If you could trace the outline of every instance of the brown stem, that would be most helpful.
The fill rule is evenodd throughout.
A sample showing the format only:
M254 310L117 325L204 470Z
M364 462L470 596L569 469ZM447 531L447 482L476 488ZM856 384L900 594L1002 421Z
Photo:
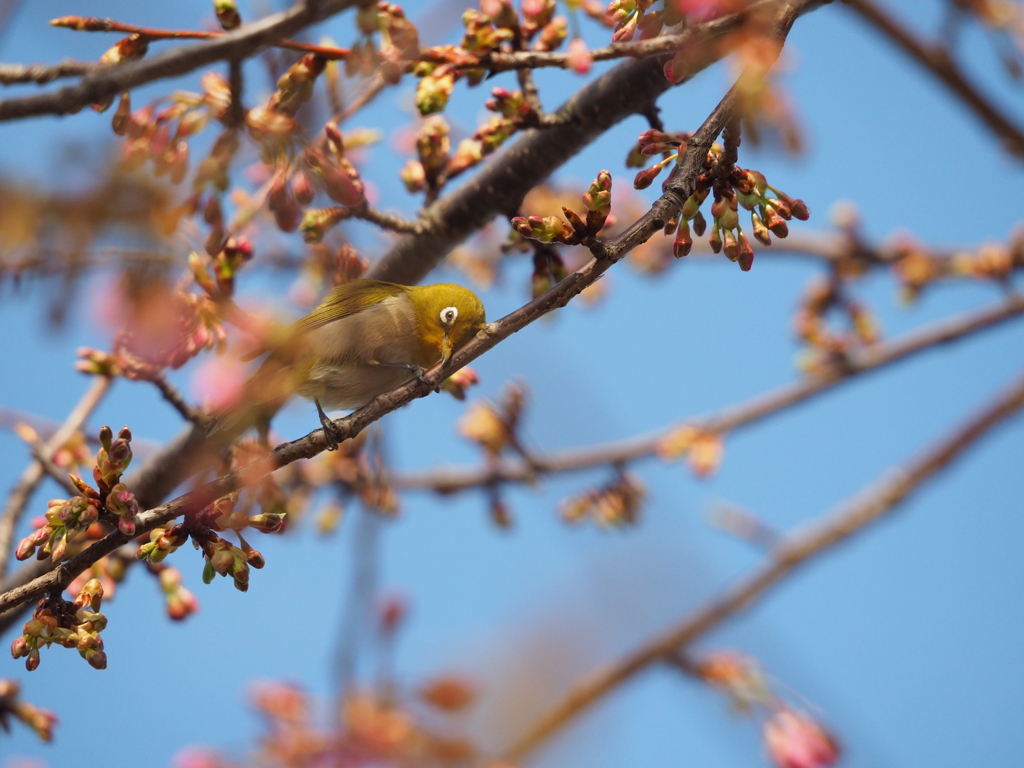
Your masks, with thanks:
M356 0L325 0L313 6L306 2L299 3L285 11L271 15L210 40L165 51L146 59L118 64L86 75L79 83L39 95L0 100L0 121L18 119L46 114L68 114L148 82L185 74L217 61L244 58L253 54L261 48L299 31L353 5Z
M150 379L157 388L164 399L186 420L201 427L205 426L207 422L206 416L198 409L191 407L177 388L168 381L164 373L160 372Z
M228 33L221 31L180 30L167 30L143 27L101 18L72 16L53 20L49 23L53 26L70 28L76 31L99 32L114 32L137 35L150 41L161 40L176 40L197 39L204 40L220 38ZM323 46L288 40L282 40L272 43L273 47L287 49L307 53L315 53L332 60L343 59L349 54L350 50L329 46Z
M884 10L870 0L844 0L845 4L943 83L969 107L998 136L1002 139L1008 152L1024 160L1024 132L994 104L985 97L966 77L943 47L928 44L917 38Z
M1014 295L1006 301L979 311L939 321L896 339L875 345L849 355L842 364L835 364L819 373L715 413L683 422L704 431L722 434L752 424L813 398L858 375L876 370L942 344L949 343L997 325L1024 314L1024 296ZM605 465L623 464L653 456L668 430L612 443L533 457L533 465L509 461L499 465L468 468L447 468L393 476L392 483L396 488L406 490L430 490L441 493L452 493L502 483L530 482L536 475L579 471Z
M45 470L38 462L34 461L24 470L21 477L10 493L4 510L0 517L0 578L5 574L12 549L14 533L23 512L32 494L45 475ZM44 455L50 457L79 431L86 420L107 393L111 384L111 379L104 377L96 377L81 399L58 430L46 441Z
M966 423L926 450L903 467L887 472L851 500L813 522L787 533L772 551L766 563L668 630L646 642L629 654L584 676L572 687L562 701L538 719L525 736L510 747L501 758L504 762L519 763L545 741L613 690L653 664L671 659L687 645L753 604L770 589L804 563L863 530L871 523L890 513L925 481L944 468L989 431L1024 407L1024 380L1023 376Z

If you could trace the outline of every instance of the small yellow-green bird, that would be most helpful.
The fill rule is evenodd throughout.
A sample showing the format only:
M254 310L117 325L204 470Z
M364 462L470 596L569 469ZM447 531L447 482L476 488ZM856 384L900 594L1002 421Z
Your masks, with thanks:
M253 425L265 430L275 412L295 393L315 402L330 450L338 448L336 429L323 410L359 408L377 396L415 378L437 363L446 362L454 351L481 330L486 322L484 305L473 292L458 285L445 283L425 286L410 286L361 278L335 287L318 307L288 328L279 342L246 355L242 360L250 360L270 352L254 376L245 384L238 403L215 418L216 429L229 429L236 434Z

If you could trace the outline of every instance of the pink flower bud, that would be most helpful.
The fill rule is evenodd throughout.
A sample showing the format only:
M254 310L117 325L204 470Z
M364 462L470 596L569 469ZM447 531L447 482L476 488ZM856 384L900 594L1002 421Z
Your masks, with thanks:
M570 68L580 74L586 74L590 69L593 62L593 58L584 40L579 37L575 37L569 44L567 55L567 62Z

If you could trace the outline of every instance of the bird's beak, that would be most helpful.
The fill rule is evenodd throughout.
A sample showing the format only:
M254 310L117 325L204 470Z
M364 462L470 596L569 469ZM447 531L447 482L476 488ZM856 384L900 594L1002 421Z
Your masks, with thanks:
M441 347L442 354L441 363L443 364L447 363L453 351L453 342L449 335L445 334Z

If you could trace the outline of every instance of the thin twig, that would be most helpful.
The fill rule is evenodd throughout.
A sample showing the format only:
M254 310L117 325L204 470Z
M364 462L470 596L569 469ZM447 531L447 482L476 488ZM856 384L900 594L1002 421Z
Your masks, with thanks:
M154 80L182 75L217 61L244 58L253 54L260 49L354 5L355 0L325 0L314 7L299 3L285 11L271 15L216 38L193 45L175 48L142 60L118 64L87 75L79 83L39 95L0 100L0 121L18 119L46 114L62 114L74 113L87 106Z
M971 313L938 321L901 337L850 353L842 364L836 363L822 371L716 413L685 421L702 432L727 433L780 413L861 374L876 370L942 344L949 343L997 325L1024 314L1024 295L1015 295L996 305ZM392 485L401 490L430 490L441 493L452 493L502 483L532 482L536 475L579 471L606 465L623 464L653 456L669 431L664 430L612 443L534 457L533 466L511 460L498 465L464 468L443 468L393 476Z
M212 30L172 30L149 28L101 18L70 16L50 21L51 26L70 28L75 31L98 32L113 32L136 35L148 41L167 40L205 40L222 38L227 32ZM289 40L280 40L271 44L272 46L306 53L315 53L329 60L344 59L351 51L333 46L322 46Z
M753 604L779 582L807 561L865 529L869 524L890 513L928 479L944 468L993 428L1024 407L1024 378L1020 378L970 420L904 466L887 472L851 500L816 520L786 534L772 551L766 563L668 630L646 642L629 654L584 676L569 691L562 701L538 719L525 735L504 753L502 761L518 763L554 734L612 691L655 663L671 659L686 646Z
M429 222L423 221L411 221L396 215L382 212L367 205L350 209L352 217L370 222L384 229L403 234L409 234L422 235L428 231Z
M998 136L1002 139L1008 152L1024 160L1024 132L1008 116L989 100L971 83L943 47L928 44L917 38L884 10L870 0L844 0L845 4L941 81L969 107Z
M162 371L149 378L157 388L164 399L186 420L201 427L205 427L208 420L201 410L191 407L177 388L169 382Z
M34 460L24 471L21 477L10 493L4 510L0 517L0 578L5 574L12 548L14 534L23 512L32 494L45 475L44 469ZM112 380L106 377L95 377L89 388L61 426L46 443L44 454L50 457L79 431L86 420L109 390Z

